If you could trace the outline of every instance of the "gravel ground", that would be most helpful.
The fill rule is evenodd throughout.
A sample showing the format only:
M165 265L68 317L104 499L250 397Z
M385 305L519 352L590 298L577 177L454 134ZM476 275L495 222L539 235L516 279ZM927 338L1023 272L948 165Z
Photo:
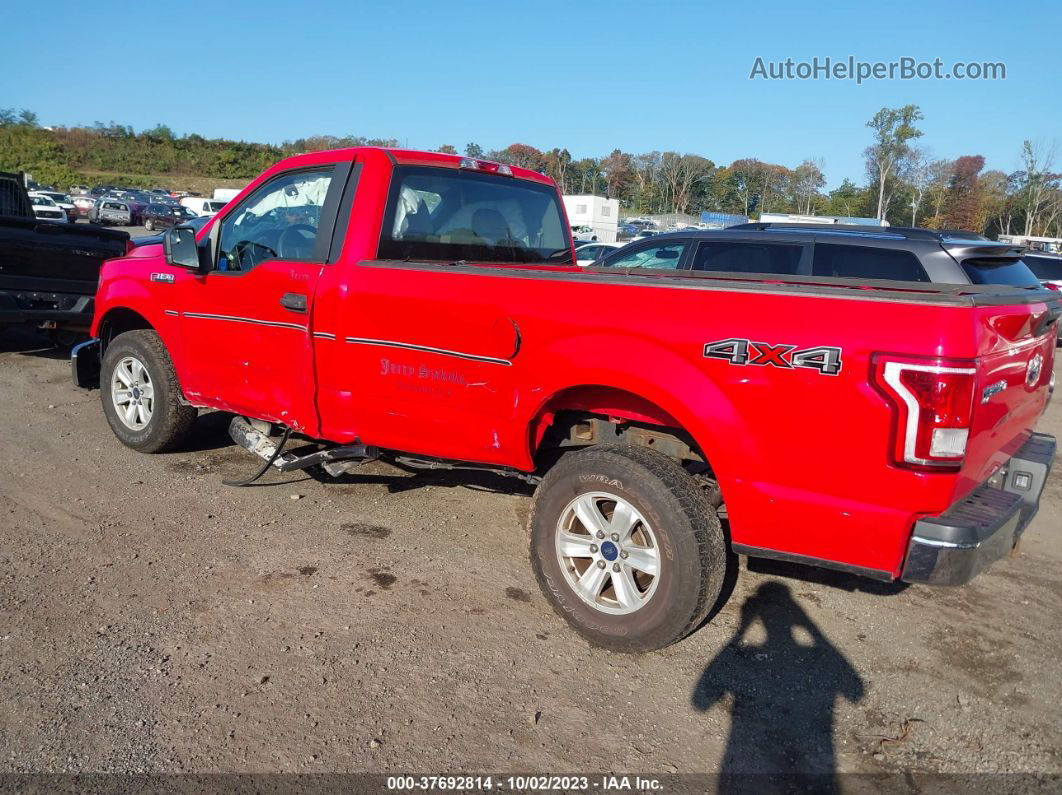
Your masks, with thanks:
M8 330L0 339L0 508L0 772L297 772L614 771L645 773L770 770L865 772L1062 772L1062 626L1061 474L1056 471L1018 556L1002 561L966 588L946 590L880 584L802 567L743 563L731 597L711 623L674 648L643 656L622 656L590 648L558 619L536 589L525 551L529 492L499 478L408 474L374 463L339 484L271 473L264 488L230 489L220 480L249 474L257 462L227 441L225 415L203 416L191 450L147 457L120 446L106 426L96 393L73 388L65 355L27 333ZM1040 429L1062 435L1062 407L1055 402Z

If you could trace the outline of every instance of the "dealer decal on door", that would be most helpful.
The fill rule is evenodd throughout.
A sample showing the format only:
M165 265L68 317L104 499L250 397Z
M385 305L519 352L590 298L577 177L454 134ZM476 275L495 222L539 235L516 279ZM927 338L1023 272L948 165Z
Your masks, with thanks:
M812 369L823 375L838 375L842 368L841 347L822 346L800 349L795 345L766 343L740 338L729 338L704 344L703 356L707 358L722 359L734 365L750 365L771 366L783 369L805 368Z

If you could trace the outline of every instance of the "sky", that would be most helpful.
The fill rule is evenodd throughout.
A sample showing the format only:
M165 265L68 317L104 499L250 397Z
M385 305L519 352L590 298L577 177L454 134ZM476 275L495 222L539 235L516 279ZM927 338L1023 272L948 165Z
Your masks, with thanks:
M0 61L0 107L30 108L49 126L115 121L141 130L163 122L177 132L273 143L318 134L395 138L414 149L475 142L489 151L518 141L542 149L567 148L574 157L605 156L615 147L633 153L670 150L700 154L723 166L746 156L794 167L805 159L821 159L830 189L847 177L864 182L863 151L872 138L865 124L880 107L918 104L925 116L920 144L936 157L982 154L989 169L1017 170L1023 139L1049 144L1062 138L1057 31L1062 29L1062 3L1041 0L829 3L764 0L749 3L673 2L477 2L402 0L386 3L244 0L136 4L106 0L7 3ZM858 61L941 60L947 72L955 62L1005 62L1006 80L779 80L749 79L755 62L847 60L850 55Z

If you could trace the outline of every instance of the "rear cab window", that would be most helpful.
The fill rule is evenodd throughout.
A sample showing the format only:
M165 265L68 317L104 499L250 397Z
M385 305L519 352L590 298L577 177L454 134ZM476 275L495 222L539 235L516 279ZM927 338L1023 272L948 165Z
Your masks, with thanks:
M557 192L553 186L529 180L483 172L442 167L395 166L378 251L380 259L507 264L561 264L571 262L570 233L564 221Z
M929 282L929 278L915 253L901 249L818 243L815 246L812 272L814 276L882 280Z

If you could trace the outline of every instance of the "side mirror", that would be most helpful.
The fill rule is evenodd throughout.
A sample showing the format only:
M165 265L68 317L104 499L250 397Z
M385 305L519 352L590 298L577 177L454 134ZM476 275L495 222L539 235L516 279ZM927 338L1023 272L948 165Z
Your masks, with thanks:
M163 244L167 264L189 269L202 273L206 271L200 258L200 251L196 242L196 230L189 226L178 225L170 228L164 236Z

